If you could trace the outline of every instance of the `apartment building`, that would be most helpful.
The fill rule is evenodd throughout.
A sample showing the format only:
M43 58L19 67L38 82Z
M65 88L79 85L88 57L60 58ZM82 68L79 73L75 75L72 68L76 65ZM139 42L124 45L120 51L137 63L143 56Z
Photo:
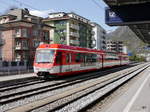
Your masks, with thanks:
M49 33L51 29L53 29L54 28L50 26L43 23L41 17L30 15L29 11L26 9L11 9L7 14L3 15L0 16L0 25L2 28L0 31L0 38L2 41L2 43L0 47L1 51L1 60L10 61L26 61L33 62L34 57L36 48L37 48L40 42L49 43L50 43L50 38Z
M106 31L98 24L93 22L93 23L90 24L93 26L92 30L93 36L92 34L93 44L93 48L95 49L106 50Z
M47 18L42 21L47 24L55 27L55 30L51 31L51 35L52 39L51 42L53 43L64 44L73 46L77 46L89 48L92 48L92 27L89 20L83 17L72 12L70 13L60 12L56 12L58 13L50 13L48 18Z
M117 41L107 40L107 50L109 51L122 52L123 52L123 42L121 41Z

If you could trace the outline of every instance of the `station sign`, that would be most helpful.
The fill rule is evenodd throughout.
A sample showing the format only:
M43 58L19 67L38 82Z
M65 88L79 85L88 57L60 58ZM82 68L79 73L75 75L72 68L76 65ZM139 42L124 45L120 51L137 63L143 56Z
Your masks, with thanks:
M116 25L124 23L123 22L123 21L115 12L108 8L105 10L105 20L106 24L111 25Z

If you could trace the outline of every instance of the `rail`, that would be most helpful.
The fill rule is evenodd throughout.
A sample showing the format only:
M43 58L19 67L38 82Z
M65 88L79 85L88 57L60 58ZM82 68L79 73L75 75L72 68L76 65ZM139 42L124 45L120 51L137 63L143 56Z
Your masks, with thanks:
M139 65L133 68L129 68L127 72L127 70L120 71L111 75L107 75L106 77L103 77L85 85L81 86L80 87L71 89L60 93L52 96L29 103L25 105L20 106L9 110L6 112L24 112L33 110L45 105L48 104L52 103L56 101L72 95L85 90L89 88L95 87L95 86L99 85L100 90L98 91L102 91L100 95L96 97L101 97L107 93L120 85L130 79L138 74L144 70L149 67L149 64L141 64L143 65ZM80 104L80 106L75 105L73 109L75 109L77 111L82 110L80 109L84 108L92 102L96 100L98 98L96 98L91 101L89 99L89 102L85 104L86 103ZM71 107L67 107L65 109L69 108ZM72 106L71 104L70 106Z

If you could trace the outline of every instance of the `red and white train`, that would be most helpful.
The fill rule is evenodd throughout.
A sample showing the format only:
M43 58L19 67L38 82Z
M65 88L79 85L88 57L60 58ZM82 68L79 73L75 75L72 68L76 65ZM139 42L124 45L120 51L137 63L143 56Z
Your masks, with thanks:
M42 44L37 48L34 63L34 72L39 76L47 77L48 76L57 76L70 75L83 72L92 71L97 70L103 68L116 66L125 65L129 64L129 60L127 55L122 53L108 52L103 51L101 50L97 50L85 48L77 47L73 46L69 46L60 44Z

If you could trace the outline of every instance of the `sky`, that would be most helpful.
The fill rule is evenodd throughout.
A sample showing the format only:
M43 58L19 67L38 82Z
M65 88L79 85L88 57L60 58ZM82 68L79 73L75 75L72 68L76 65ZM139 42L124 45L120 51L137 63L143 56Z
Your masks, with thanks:
M39 16L46 17L48 16L48 13L55 12L75 12L75 13L88 19L92 22L95 22L102 26L107 32L115 31L114 30L118 27L111 27L105 24L105 14L104 16L106 4L102 1L104 0L1 0L0 7L0 14L4 14L10 7L27 8L29 9L31 14Z

